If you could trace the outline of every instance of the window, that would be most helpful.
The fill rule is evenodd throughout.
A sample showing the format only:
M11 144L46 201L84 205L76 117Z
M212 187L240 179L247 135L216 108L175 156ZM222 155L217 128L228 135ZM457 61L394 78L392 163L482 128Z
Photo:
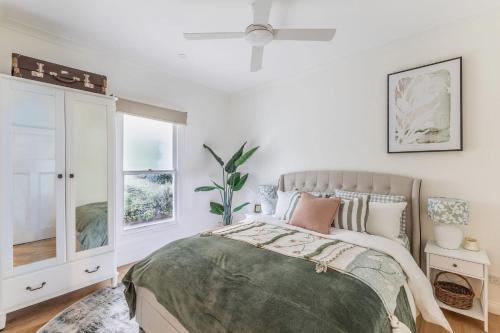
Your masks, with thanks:
M128 115L123 115L123 182L124 194L123 211L124 225L126 229L133 227L162 222L174 219L175 195L175 151L175 124Z

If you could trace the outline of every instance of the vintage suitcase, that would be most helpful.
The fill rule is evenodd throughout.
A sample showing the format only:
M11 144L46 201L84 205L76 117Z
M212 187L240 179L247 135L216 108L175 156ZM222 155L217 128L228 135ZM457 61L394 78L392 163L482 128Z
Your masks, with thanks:
M106 94L107 80L106 76L101 75L80 70L29 57L13 53L12 56L12 75L18 77L49 83L86 91L102 94Z

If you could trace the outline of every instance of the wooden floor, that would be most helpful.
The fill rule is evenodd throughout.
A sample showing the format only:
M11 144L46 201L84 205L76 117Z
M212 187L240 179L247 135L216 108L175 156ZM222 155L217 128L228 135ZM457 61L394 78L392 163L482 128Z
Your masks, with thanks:
M19 266L43 260L56 257L56 237L48 239L32 242L16 245L13 248L14 266Z
M1 333L33 333L44 324L64 309L85 296L103 287L111 285L109 280L59 297L18 311L8 315L6 329ZM471 319L449 312L445 311L445 314L449 321L455 333L478 333L483 332L481 322ZM419 316L417 323L418 332L423 333L445 333L446 331L437 326L422 321ZM500 333L500 316L490 314L490 322L489 333ZM131 265L127 265L119 268L120 280L127 271Z

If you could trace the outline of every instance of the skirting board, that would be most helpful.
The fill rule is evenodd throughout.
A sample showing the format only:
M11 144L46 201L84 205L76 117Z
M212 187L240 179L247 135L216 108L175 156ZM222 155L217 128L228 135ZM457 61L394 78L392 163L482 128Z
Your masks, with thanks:
M500 315L500 301L495 301L490 299L489 302L489 312L496 315Z

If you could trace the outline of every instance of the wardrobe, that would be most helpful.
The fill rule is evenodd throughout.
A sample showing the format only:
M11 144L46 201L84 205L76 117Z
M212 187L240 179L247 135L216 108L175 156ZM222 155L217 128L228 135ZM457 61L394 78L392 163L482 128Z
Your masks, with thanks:
M92 284L109 279L114 287L117 282L117 273L115 251L115 98L0 74L0 276L1 280L0 297L0 328L5 327L5 318L8 313Z

